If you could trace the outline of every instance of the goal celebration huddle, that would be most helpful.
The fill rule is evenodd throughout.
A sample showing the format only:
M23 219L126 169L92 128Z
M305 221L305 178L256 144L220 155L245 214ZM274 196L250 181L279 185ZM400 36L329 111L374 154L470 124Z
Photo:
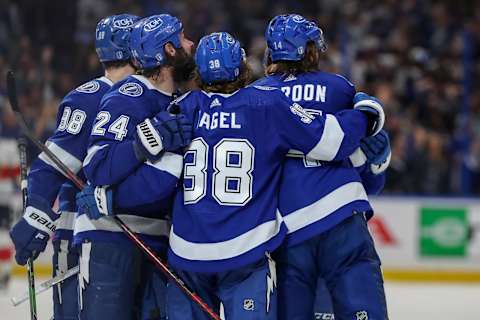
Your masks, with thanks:
M296 14L274 16L265 27L264 77L252 82L248 54L234 35L220 30L202 37L197 44L191 41L179 18L168 14L139 17L128 13L106 17L97 23L94 46L105 73L75 88L64 97L58 108L56 131L45 143L49 151L41 153L30 167L25 213L10 231L17 263L23 265L43 252L51 238L53 245L53 277L79 265L79 273L53 287L54 319L143 319L220 319L233 320L266 319L306 320L310 319L373 320L388 319L380 261L366 223L374 214L367 195L382 192L391 154L388 134L383 129L385 115L381 101L367 93L357 92L354 85L343 76L320 70L319 61L328 51L323 32L316 23ZM68 178L51 156L51 152L86 184L82 189ZM136 242L126 234L123 224L133 231ZM142 246L149 246L150 257ZM59 209L52 209L58 199Z

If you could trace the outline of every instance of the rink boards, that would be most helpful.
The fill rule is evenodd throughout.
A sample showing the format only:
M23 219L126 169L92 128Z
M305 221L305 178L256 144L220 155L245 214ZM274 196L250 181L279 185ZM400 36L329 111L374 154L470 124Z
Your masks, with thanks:
M375 216L368 224L375 240L378 252L382 260L385 278L389 280L408 281L414 280L423 281L443 281L480 282L480 201L467 198L384 197L383 197L372 198L372 203L375 210ZM37 274L46 274L51 272L50 264L51 246L48 251L37 260L35 265ZM24 272L24 268L18 267L13 268L16 274Z

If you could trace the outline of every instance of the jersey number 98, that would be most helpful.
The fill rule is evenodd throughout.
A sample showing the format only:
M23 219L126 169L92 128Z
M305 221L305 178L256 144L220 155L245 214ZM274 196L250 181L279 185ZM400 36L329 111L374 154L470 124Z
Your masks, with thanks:
M59 131L67 131L68 133L76 135L80 132L84 122L86 118L86 113L82 110L76 109L72 112L70 107L66 106L63 111L62 118L61 116L60 122L57 129Z
M210 181L207 181L208 176L207 171L209 151L209 147L203 138L197 138L192 141L187 152L185 153L184 170L184 204L194 204L201 200L206 195L208 188L207 184L210 182L212 192L212 196L220 205L235 206L242 206L249 202L252 197L253 178L252 174L254 167L254 148L247 139L242 139L224 138L213 147L212 157L213 173Z

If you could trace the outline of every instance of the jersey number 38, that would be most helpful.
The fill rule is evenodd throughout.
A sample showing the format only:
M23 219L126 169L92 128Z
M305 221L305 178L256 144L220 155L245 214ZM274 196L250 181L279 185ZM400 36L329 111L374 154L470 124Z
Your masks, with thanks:
M210 162L208 158L210 154L208 145L203 138L196 138L191 143L185 155L184 166L184 204L194 204L198 202L206 196L208 190L211 190L212 197L221 205L232 206L242 206L249 202L252 197L253 178L252 174L254 167L254 148L248 140L242 139L224 138L215 145L211 154L212 158ZM208 170L209 163L213 166L213 170Z

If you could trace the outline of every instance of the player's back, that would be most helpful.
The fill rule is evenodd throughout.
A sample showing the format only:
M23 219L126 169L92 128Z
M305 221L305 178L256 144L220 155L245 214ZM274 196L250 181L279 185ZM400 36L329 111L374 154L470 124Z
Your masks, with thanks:
M46 144L51 151L75 173L84 179L82 163L87 153L88 139L101 99L110 88L112 83L107 77L101 77L85 83L70 91L61 101L57 115L57 128L53 135L47 140ZM35 193L53 204L58 194L61 204L62 215L57 221L57 230L54 238L68 239L72 237L72 232L75 208L75 194L78 190L64 176L44 153L40 153L38 160L33 163L29 176L29 193L31 197ZM45 181L50 181L46 186Z
M256 260L267 251L275 249L282 241L285 230L277 211L277 197L282 161L289 148L278 135L276 116L270 112L275 104L275 97L284 101L283 94L277 90L271 91L267 88L259 89L254 87L241 89L231 94L219 94L194 91L181 98L178 103L183 111L194 122L194 138L184 157L184 190L177 193L174 206L173 219L173 226L170 237L171 250L169 257L171 263L178 267L196 271L218 271L239 266Z
M327 162L315 161L307 158L300 152L291 150L286 161L280 189L279 209L289 230L288 241L291 245L298 243L331 227L335 224L351 215L354 210L361 211L371 210L361 178L357 170L353 168L349 160L345 160L338 162ZM355 94L354 85L340 75L319 71L317 72L308 72L295 75L273 75L260 79L254 85L265 85L278 88L295 102L299 103L311 114L333 113L353 107L353 98ZM343 130L340 126L335 134L342 140ZM336 150L332 149L332 155L336 154Z

